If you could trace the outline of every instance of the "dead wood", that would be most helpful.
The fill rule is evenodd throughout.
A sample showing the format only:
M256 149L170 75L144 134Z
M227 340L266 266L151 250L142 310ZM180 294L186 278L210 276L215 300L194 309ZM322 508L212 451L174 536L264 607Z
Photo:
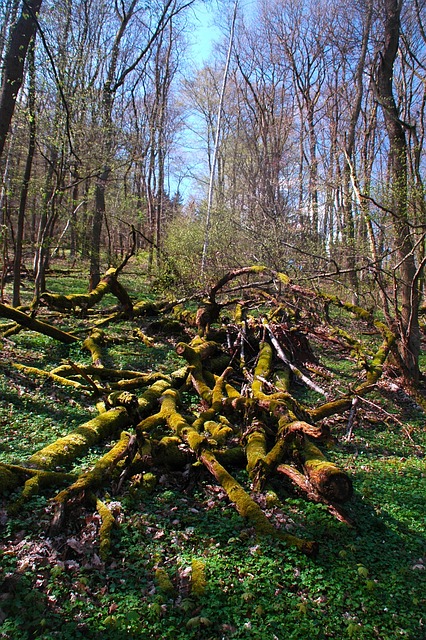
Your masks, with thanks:
M130 423L130 417L124 407L118 407L101 414L80 426L69 434L59 439L35 453L28 460L29 465L39 469L50 470L68 465L74 461L76 457L80 456L95 444L115 435L121 429L127 427Z
M88 389L80 382L64 377L57 374L52 371L48 371L44 370L34 367L25 366L19 363L12 363L12 366L17 369L26 374L34 375L38 377L46 377L50 379L54 382L61 385L73 387L77 389Z
M351 523L339 505L350 500L353 490L351 477L328 460L317 444L334 442L325 419L348 410L377 385L395 340L393 333L369 312L331 296L312 292L292 284L287 276L268 268L255 266L229 272L210 288L197 313L185 309L176 302L140 302L134 305L116 280L120 269L109 270L95 290L84 296L43 296L43 302L67 312L80 308L86 311L109 291L117 297L122 307L120 316L139 317L133 336L149 348L156 330L186 335L175 347L176 354L182 358L182 368L167 376L160 371L126 370L103 367L108 336L97 323L80 346L91 353L92 365L61 364L50 372L14 363L21 373L50 378L52 382L73 387L77 391L92 391L103 400L97 404L101 414L31 456L23 472L0 464L0 483L6 492L25 485L18 505L45 486L56 486L65 481L69 484L52 499L56 506L51 531L57 531L66 524L67 505L84 502L100 513L102 521L100 539L102 557L106 559L110 546L110 534L115 518L102 499L103 487L108 484L121 492L133 475L148 472L154 477L166 473L196 474L194 469L205 468L223 488L229 500L259 535L267 535L283 540L310 555L316 554L317 544L276 529L250 492L264 492L274 478L278 485L286 479L309 500L326 504L330 514L344 522ZM327 307L332 304L350 313L383 335L382 343L374 352L364 348L361 341L342 331L336 333L341 348L355 356L363 371L345 393L324 390L316 383L317 369L309 365L316 361L306 336L311 334L298 326L303 316L306 327L313 320L318 321L318 299ZM72 479L56 470L69 467L91 447L102 442L116 443L91 469ZM328 399L309 407L297 398L293 388L301 383ZM251 481L248 489L234 477L233 467L245 467ZM232 280L232 295L241 290L246 298L251 290L253 300L227 299L225 288ZM149 331L143 316L159 317ZM23 314L27 328L34 328L35 319ZM261 307L261 313L250 316L251 307ZM73 335L60 333L71 342L78 340ZM320 372L325 385L333 378ZM251 289L250 279L256 275L255 292ZM0 314L17 321L14 315L2 314L2 304ZM313 379L304 373L310 367ZM220 318L225 308L227 316Z
M301 461L305 473L311 484L316 488L319 493L332 502L341 504L347 501L352 497L353 489L352 482L347 474L339 469L336 465L328 461L323 453L304 435L303 439L299 439L294 453Z
M84 340L83 345L83 349L90 351L92 359L92 363L94 367L98 368L103 367L102 360L102 348L105 342L105 335L104 331L98 328L93 328L88 337Z
M7 318L13 320L20 325L26 328L48 336L66 344L71 344L78 341L78 338L51 325L38 320L34 316L29 316L24 313L5 304L0 303L0 317Z
M127 260L126 259L120 267L108 269L98 284L93 290L86 294L55 294L48 292L43 292L40 296L39 302L44 305L62 312L73 311L80 309L83 313L92 308L101 301L106 294L110 293L116 297L121 305L121 309L120 313L128 317L132 317L133 311L133 304L129 295L123 286L119 283L117 278Z
M123 456L128 449L131 438L131 434L126 432L122 432L120 439L110 451L99 459L92 469L80 475L78 479L71 485L56 495L54 499L55 503L66 503L78 496L82 500L87 492L91 492L99 488L105 482L105 478L111 474L112 470L123 457Z

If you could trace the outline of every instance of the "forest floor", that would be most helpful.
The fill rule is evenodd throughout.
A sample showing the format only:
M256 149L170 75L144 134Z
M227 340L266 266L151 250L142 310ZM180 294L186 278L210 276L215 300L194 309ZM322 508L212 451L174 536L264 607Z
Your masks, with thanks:
M274 488L282 500L282 509L261 505L267 515L289 533L319 542L319 553L314 559L276 539L258 538L250 524L237 513L225 493L201 464L195 470L195 481L182 471L162 473L155 486L132 479L119 493L102 495L116 519L109 560L102 560L99 551L99 515L86 507L76 508L66 528L54 536L49 535L52 492L35 496L14 513L7 509L14 495L0 501L0 638L30 640L116 639L223 639L290 640L344 638L368 640L426 640L426 445L425 414L406 393L384 374L376 389L361 402L350 439L346 438L348 413L328 419L335 444L326 454L351 476L355 493L345 509L354 527L334 519L323 504L315 504L275 483ZM96 415L94 397L21 372L10 365L15 362L48 369L70 359L79 365L90 363L90 354L83 352L79 343L68 346L28 330L2 340L0 355L0 463L24 464L29 456ZM183 365L172 338L156 336L151 346L133 337L134 322L124 320L108 326L108 366L169 373ZM343 389L354 382L352 369L348 369L348 354L343 358L340 344L322 340L319 334L308 337L319 364L331 374L330 385ZM86 282L77 276L52 274L48 281L49 291L86 291ZM146 285L125 272L119 280L137 300L153 296ZM75 464L74 473L90 467L103 449L97 446ZM88 320L70 315L68 330L85 332ZM246 470L236 471L238 481L250 491ZM300 386L296 393L302 403L312 392ZM116 301L108 295L101 304L112 306ZM426 354L422 353L422 369L426 371Z

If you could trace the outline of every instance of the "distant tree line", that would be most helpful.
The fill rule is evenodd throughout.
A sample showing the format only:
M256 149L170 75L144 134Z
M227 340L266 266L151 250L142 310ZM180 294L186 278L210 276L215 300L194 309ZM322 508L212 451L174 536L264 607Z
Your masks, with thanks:
M14 274L13 305L20 304L20 276L24 266L34 273L36 297L45 288L45 274L53 255L64 250L72 260L88 260L91 287L96 286L104 267L124 255L130 230L135 229L139 251L145 254L149 271L160 273L166 283L190 287L197 283L205 234L207 188L214 155L214 139L218 138L207 270L208 276L255 261L336 291L367 307L379 305L390 327L398 333L401 363L412 380L419 377L420 328L418 312L422 297L426 223L424 190L426 73L426 3L422 0L335 0L259 0L248 7L239 2L218 137L218 109L232 17L232 3L221 3L220 22L224 37L201 68L189 63L188 39L203 0L125 0L68 0L61 2L5 0L0 9L1 110L5 99L17 99L9 125L0 117L0 206L4 279L11 268ZM26 47L15 43L24 26ZM183 179L187 187L183 203L179 192ZM11 90L10 73L18 78ZM24 71L19 88L20 60Z

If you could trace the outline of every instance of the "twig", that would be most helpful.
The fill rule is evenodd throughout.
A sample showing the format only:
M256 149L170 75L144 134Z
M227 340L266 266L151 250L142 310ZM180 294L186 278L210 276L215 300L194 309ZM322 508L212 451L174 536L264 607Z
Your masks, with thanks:
M414 441L410 433L403 423L399 420L392 414L389 413L379 405L365 398L358 396L359 400L366 404L371 406L378 410L388 418L395 422L399 426L400 426L407 437L413 445L417 446Z
M263 322L264 327L267 329L270 336L271 341L277 352L278 357L289 367L295 376L303 382L310 388L316 392L326 397L326 392L321 388L317 385L305 375L292 363L288 359L285 354L272 330L265 319Z
M359 397L355 396L352 400L352 405L349 416L348 421L347 427L345 435L343 439L349 441L352 437L356 414L357 410L357 406L359 401Z
M97 396L102 395L100 394L104 391L100 388L99 388L87 373L70 360L68 360L68 364L72 367L75 372L86 380L86 381L94 391Z

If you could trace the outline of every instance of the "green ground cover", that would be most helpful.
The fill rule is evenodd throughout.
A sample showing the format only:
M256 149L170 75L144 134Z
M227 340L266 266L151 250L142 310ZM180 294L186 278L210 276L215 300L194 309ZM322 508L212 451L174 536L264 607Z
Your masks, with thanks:
M122 639L230 640L235 639L277 640L332 639L423 640L426 636L426 485L424 413L404 396L400 397L390 389L374 392L362 406L350 441L344 439L348 415L329 420L337 445L326 454L350 473L356 491L346 510L356 525L352 528L334 519L323 506L287 494L282 485L273 484L283 503L281 510L263 504L265 512L287 531L319 542L319 555L313 560L275 540L259 539L229 503L223 491L201 466L195 483L179 471L163 475L154 489L136 479L118 495L103 496L116 516L111 558L103 563L99 556L99 516L85 509L77 508L66 530L53 539L49 534L51 511L48 494L31 499L16 515L9 514L5 499L0 507L0 638L27 640ZM13 361L41 367L55 366L68 358L83 363L90 360L77 344L67 347L30 332L23 332L4 342L0 355L0 462L22 463L34 452L96 415L92 397L30 377L10 368ZM112 365L145 370L174 370L180 363L169 340L157 340L153 349L133 339L130 322L111 326L112 343L107 353ZM344 389L350 377L339 352L312 342L321 364L333 372L335 387ZM195 590L189 575L197 562L206 585ZM76 471L89 466L99 453L98 447L76 463ZM249 489L247 475L241 470L237 479ZM73 318L74 330L85 325L81 319ZM55 287L62 291L69 283L55 281Z

